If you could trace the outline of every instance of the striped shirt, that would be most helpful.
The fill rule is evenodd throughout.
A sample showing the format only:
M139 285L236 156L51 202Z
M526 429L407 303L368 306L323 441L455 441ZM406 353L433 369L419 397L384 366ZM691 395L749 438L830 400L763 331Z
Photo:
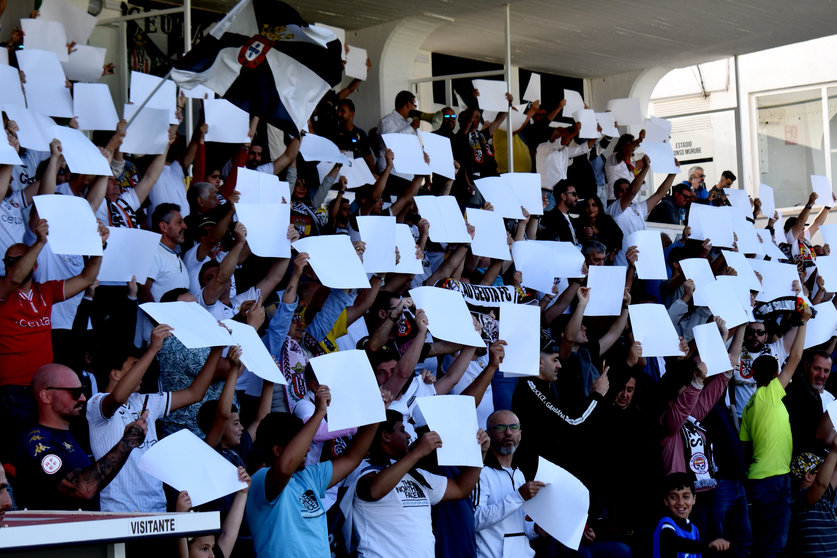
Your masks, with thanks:
M807 497L808 489L803 489L798 492L792 504L791 537L793 551L792 556L837 556L837 514L834 509L835 497L835 490L829 485L821 498L815 504L809 505Z

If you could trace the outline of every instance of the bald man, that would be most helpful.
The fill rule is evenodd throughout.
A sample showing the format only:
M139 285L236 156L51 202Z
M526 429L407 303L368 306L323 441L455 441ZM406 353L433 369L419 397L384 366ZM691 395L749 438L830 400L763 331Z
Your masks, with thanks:
M69 432L70 422L83 417L85 397L82 392L82 385L76 373L65 365L47 364L37 370L32 381L32 391L37 406L38 425L27 432L18 447L16 466L18 478L16 496L19 506L31 509L72 510L82 509L94 511L98 509L98 494L114 477L125 463L132 450L144 442L147 427L146 420L148 411L143 412L139 419L127 425L123 436L112 449L96 462L92 462Z

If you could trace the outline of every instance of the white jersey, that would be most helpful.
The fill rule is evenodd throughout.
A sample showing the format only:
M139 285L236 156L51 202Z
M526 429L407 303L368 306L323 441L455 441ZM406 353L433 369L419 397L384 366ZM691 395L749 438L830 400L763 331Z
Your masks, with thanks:
M487 354L470 362L459 382L452 388L451 393L457 395L461 394L479 375L487 367L489 359ZM487 419L494 411L493 392L490 383L476 409L478 425L481 429L486 429Z
M753 361L760 356L765 355L773 356L778 362L779 370L787 358L788 354L785 350L783 338L779 340L773 343L765 345L761 351L750 351L743 347L741 351L739 370L734 370L732 381L735 399L735 404L738 416L740 421L745 406L756 391L757 386L751 369Z
M190 211L186 195L185 180L184 170L176 160L164 166L159 178L150 191L148 197L151 206L148 212L150 216L159 204L166 203L170 203L177 204L180 208L181 217L185 218L189 215Z
M144 442L138 447L132 450L123 467L114 478L100 493L100 506L102 511L125 512L166 512L166 500L161 481L139 469L139 463L144 453L158 441L155 421L169 414L171 402L171 393L148 394L148 427ZM146 394L132 393L127 400L114 414L109 420L102 415L102 402L107 393L98 393L88 401L86 414L89 425L91 448L96 461L105 455L123 437L126 426L138 419L143 406Z
M534 522L526 520L526 515L521 506L524 501L518 490L526 482L522 472L518 469L506 468L498 468L487 466L481 470L479 482L470 496L475 509L475 521L477 552L478 558L529 558L534 556L534 552L529 544L529 539L534 537Z
M21 191L11 193L0 202L0 256L4 256L7 249L14 244L23 242L27 227L24 217L25 201L25 194ZM4 264L0 257L0 275L5 275L6 273Z

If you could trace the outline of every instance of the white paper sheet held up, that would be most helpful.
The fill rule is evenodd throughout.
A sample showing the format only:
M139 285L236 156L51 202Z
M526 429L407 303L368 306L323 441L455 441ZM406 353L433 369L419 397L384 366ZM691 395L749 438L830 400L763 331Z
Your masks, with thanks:
M272 203L262 203L258 204L236 204L236 213L239 219L247 229L247 242L254 254L261 257L289 258L291 254L291 245L287 237L290 220L290 204Z
M826 342L837 333L837 310L831 302L825 302L813 306L818 314L807 322L805 342L804 343L804 349L816 346Z
M109 88L105 83L75 83L74 88L74 113L77 119L80 130L102 130L115 131L119 119L112 98Z
M53 138L52 133L52 129L55 124L51 118L19 106L6 105L2 106L9 119L15 121L19 128L17 134L20 145L25 148L40 151L50 152L49 144Z
M748 318L747 321L753 321L752 312L752 306L750 302L750 290L747 285L746 281L739 276L731 276L721 275L716 279L715 286L720 290L727 290L731 292L736 300L743 309Z
M474 88L479 91L479 95L477 99L480 109L487 111L506 112L509 108L509 103L505 96L508 90L506 82L502 81L481 79L476 79L471 81Z
M387 273L395 271L396 265L396 257L395 253L396 243L395 233L396 221L395 216L358 216L357 221L361 240L366 243L363 255L363 267L367 273ZM415 256L415 249L407 255Z
M508 245L507 234L502 217L495 212L469 208L466 213L468 223L475 227L475 235L471 245L471 250L474 255L503 260L510 260L511 256Z
M736 188L725 188L724 193L733 208L742 216L746 219L748 217L752 217L752 205L748 193L744 190Z
M735 270L739 276L745 281L749 289L757 291L761 290L761 284L754 272L749 259L739 252L723 250L722 253L724 255L727 265Z
M417 136L424 150L430 159L430 170L435 173L450 179L455 179L455 168L450 139L440 135L431 133L424 132L419 130Z
M594 111L590 109L583 109L573 113L572 117L575 121L580 123L581 127L579 132L578 137L582 139L598 139L601 135L597 129L597 122Z
M535 376L539 375L540 349L540 308L536 306L510 303L500 303L499 308L499 338L508 344L504 347L505 355L499 367L505 376Z
M569 548L578 550L588 517L589 505L589 492L582 482L567 471L540 456L535 481L543 482L548 485L541 488L536 496L524 502L522 508L539 526L561 543Z
M156 321L171 326L173 335L188 348L199 348L217 346L227 346L232 343L232 339L226 329L218 325L217 320L205 309L196 302L189 302L178 301L163 303L141 303L140 308Z
M417 309L424 309L428 319L428 329L433 336L441 339L470 346L481 347L486 344L475 330L473 320L462 295L455 291L436 287L422 286L409 291Z
M483 467L481 450L477 438L478 427L475 401L473 396L453 395L441 395L416 398L416 402L431 431L435 431L441 438L442 446L436 450L438 464L444 466L458 466Z
M819 227L819 232L821 233L824 243L836 248L837 248L837 223L832 224L825 224Z
M820 256L816 258L816 267L818 272L823 278L825 282L825 290L828 292L833 292L837 291L837 256L833 255L829 255L827 256Z
M619 132L615 125L615 120L612 112L607 112L599 113L595 113L597 121L602 130L602 135L612 138L619 136Z
M517 220L523 219L523 214L521 208L522 204L515 192L504 178L499 176L482 178L477 179L473 182L487 202L491 203L494 212L504 218L516 219Z
M92 83L98 82L102 75L107 49L85 45L77 45L66 61L62 61L62 66L68 79L75 81ZM75 86L73 93L75 96Z
M755 272L756 270L762 277L762 291L757 295L756 300L762 302L769 302L778 298L785 297L794 297L796 296L792 288L793 282L799 280L799 276L795 265L761 260L750 260L750 264Z
M689 209L688 224L691 228L691 238L697 240L711 240L712 246L732 248L734 240L734 231L730 216L731 208L717 207L699 204L692 204Z
M533 102L541 99L541 76L537 73L532 73L531 75L525 91L521 99L525 101Z
M517 199L530 215L543 215L543 206L541 188L541 178L539 173L529 172L515 172L511 173L504 173L500 175L507 183Z
M30 49L18 50L16 55L20 68L26 74L26 82L24 87L28 109L51 116L72 118L73 104L69 89L65 87L65 76L59 58L53 52Z
M249 114L225 99L205 99L203 103L205 114L205 119L208 126L205 142L232 143L240 144L250 143L249 133Z
M732 366L723 340L717 325L714 321L709 323L696 326L693 329L694 339L701 359L707 368L707 376L711 376L731 370Z
M384 405L374 372L364 350L348 350L335 352L312 358L310 362L319 383L329 387L332 399L327 412L328 431L333 431L362 426L383 421L386 415Z
M708 306L705 290L714 283L715 277L708 261L704 258L688 258L679 261L679 263L684 274L687 279L691 279L695 283L694 300L695 305L700 306Z
M129 125L126 131L126 135L120 148L124 152L138 154L160 154L164 152L169 140L168 132L169 128L169 114L167 110L151 108L146 106ZM129 121L140 105L126 104L123 110L123 117Z
M665 119L651 116L644 122L644 127L646 134L643 144L646 142L660 143L661 142L668 142L671 135L671 122Z
M102 176L112 176L113 172L107 160L93 143L80 131L67 127L55 125L52 130L52 135L61 142L63 156L70 171L74 173Z
M705 288L706 305L714 316L718 316L724 319L727 328L731 328L748 321L749 316L748 312L750 309L749 304L744 304L740 294L734 289L724 289L725 282L716 279L713 283Z
M0 49L0 65L4 65L9 66L8 50L9 49Z
M129 282L134 275L138 284L145 283L148 271L151 267L157 254L161 234L137 228L109 227L110 232L98 276L99 282L122 283Z
M774 242L773 238L769 231L765 229L756 229L756 233L762 242L762 248L766 256L770 257L772 261L786 260L787 258ZM774 226L781 229L781 225L777 222Z
M613 113L614 119L618 125L623 126L641 125L643 122L642 110L639 98L623 98L621 99L613 99L608 102L607 106L607 110Z
M274 384L287 385L287 381L256 331L252 326L230 319L222 321L232 332L232 342L239 345L242 350L241 361L247 369L265 380L273 382Z
M305 134L301 140L300 149L300 153L306 161L319 161L346 164L351 164L350 160L340 151L336 144L324 137L312 134Z
M622 304L626 280L627 266L589 266L587 285L590 289L590 299L584 311L584 316L617 316L621 314Z
M22 108L26 107L23 91L21 84L19 71L17 68L7 65L0 65L0 83L4 84L0 91L0 104L4 106L11 105Z
M144 453L139 463L139 468L149 474L179 491L188 491L193 507L222 497L247 487L247 484L239 480L236 467L203 441L186 428L160 440Z
M775 205L775 201L773 189L764 183L760 184L758 196L762 204L761 211L764 216L768 218L772 218L774 214L776 206Z
M43 0L39 12L39 19L44 19L63 23L67 42L74 42L78 45L84 45L88 40L97 22L97 18L80 9L71 3L64 0Z
M307 252L310 256L309 263L323 285L333 288L349 289L354 288L369 288L370 285L362 263L355 250L348 236L340 234L332 235L310 236L296 241L292 246L299 252Z
M170 124L178 124L175 114L176 108L176 100L177 88L175 83L171 80L167 80L154 94L148 101L145 107L166 110ZM131 71L130 94L130 102L138 106L143 103L162 80L163 79L155 76L135 71Z
M665 259L663 253L661 236L659 231L649 230L640 230L632 233L626 238L624 245L628 247L632 246L636 246L639 252L636 264L637 274L640 279L657 279L666 280L668 276L665 266Z
M395 233L396 245L400 253L400 260L395 269L396 273L402 273L420 275L424 273L422 260L415 256L417 246L409 225L397 223Z
M277 176L252 170L245 167L238 167L237 174L236 190L240 193L240 199L237 206L243 204L290 203L290 188L288 183L279 180Z
M98 223L86 199L81 197L58 195L39 195L32 198L38 213L39 217L48 221L49 229L47 240L49 246L53 253L59 255L90 255L99 256L103 255L102 241L98 231Z
M6 141L0 140L0 164L17 165L22 165L23 163L15 149Z
M820 175L811 175L812 191L818 195L816 203L819 205L832 205L832 187L827 177Z
M668 174L677 174L680 170L676 163L670 143L655 143L644 141L641 145L642 149L645 153L650 158L652 170L657 173Z
M584 262L584 258L580 251L568 242L561 242L528 240L515 242L512 246L512 253L516 268L521 271L523 285L536 289L541 292L550 293L557 278L569 278L582 277L581 268Z
M26 49L34 49L52 52L57 56L60 61L65 62L68 58L67 39L64 26L60 21L52 21L42 18L34 19L24 18L20 20L21 27L25 37L24 41Z
M345 176L347 180L347 189L353 189L368 184L375 184L375 179L364 159L360 158L353 159L352 165L342 165L339 172L339 176ZM320 163L320 165L330 165L333 169L333 163ZM324 174L328 174L330 169Z
M634 304L629 306L629 313L634 339L642 344L643 356L684 356L679 347L679 338L664 305L658 304Z
M346 57L346 64L344 68L344 72L346 76L359 79L365 81L367 78L367 70L366 63L368 58L366 49L349 45L349 51Z
M466 224L455 198L451 196L416 196L414 200L418 208L419 214L430 222L429 237L434 242L469 243L473 240L468 233Z
M431 173L430 166L424 161L424 152L417 136L412 134L390 133L381 136L387 148L393 151L393 164L394 170L398 173L406 175L427 175Z
M581 94L577 91L570 89L564 89L563 92L564 95L565 105L561 112L562 117L569 118L578 111L586 108Z
M733 225L733 230L737 238L737 243L738 249L741 254L747 254L764 255L764 249L753 225L742 215L737 213L736 209L732 208L730 219ZM728 212L730 208L726 208Z

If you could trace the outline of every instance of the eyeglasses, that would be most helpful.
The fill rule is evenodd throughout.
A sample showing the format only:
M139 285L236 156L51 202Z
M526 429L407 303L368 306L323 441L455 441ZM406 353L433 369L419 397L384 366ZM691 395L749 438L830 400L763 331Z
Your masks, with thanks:
M75 400L79 400L83 394L83 387L70 387L52 386L44 389L48 390L55 390L66 391Z
M456 115L443 115L443 118L446 119L452 119L456 117Z
M757 329L747 328L744 332L748 335L757 336L761 336L766 334L766 330L764 329Z
M489 429L494 431L498 433L505 433L508 429L512 432L518 432L521 428L521 424L497 424L489 427Z
M566 195L571 196L578 197L578 195L576 191L568 191L567 190Z
M292 323L300 323L303 321L303 317L301 314L295 313L292 318Z

